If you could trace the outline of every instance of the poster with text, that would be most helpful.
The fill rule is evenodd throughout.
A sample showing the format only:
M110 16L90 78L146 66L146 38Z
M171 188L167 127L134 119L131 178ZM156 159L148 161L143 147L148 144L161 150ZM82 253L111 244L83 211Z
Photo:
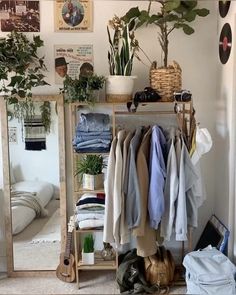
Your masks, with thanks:
M26 0L28 1L0 1L0 17L1 31L6 32L16 31L19 32L40 32L40 1Z
M70 76L72 79L79 78L80 74L88 71L93 72L93 45L55 45L54 49L55 63L55 83L62 85L66 75Z
M92 7L92 0L56 0L54 5L55 13L54 11L55 19L55 32L75 32L92 31L93 20L92 19L93 14Z

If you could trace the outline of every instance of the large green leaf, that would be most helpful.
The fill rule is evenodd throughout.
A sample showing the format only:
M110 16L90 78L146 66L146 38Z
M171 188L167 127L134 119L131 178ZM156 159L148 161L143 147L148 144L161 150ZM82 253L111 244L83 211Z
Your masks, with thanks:
M189 22L190 22L194 21L197 15L196 11L194 10L193 10L189 12L184 15L184 19Z
M180 0L170 0L168 1L166 0L164 6L164 8L165 12L169 12L179 7L181 2Z
M126 23L129 23L131 19L136 18L138 18L140 15L140 11L138 7L134 7L130 9L122 18Z
M185 34L190 35L194 33L194 29L188 25L186 24L182 24L182 27Z
M148 21L149 24L151 24L155 22L159 21L160 18L162 18L161 14L155 14L151 15Z
M180 6L178 8L174 9L177 13L184 13L192 10L193 9L197 6L197 1L181 1Z
M195 11L197 15L203 17L207 16L210 12L208 9L204 8L200 9L196 9Z

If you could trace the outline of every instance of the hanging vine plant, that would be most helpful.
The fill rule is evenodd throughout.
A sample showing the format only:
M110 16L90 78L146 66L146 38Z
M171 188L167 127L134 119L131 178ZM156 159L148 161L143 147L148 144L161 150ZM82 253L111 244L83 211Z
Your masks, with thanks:
M45 85L49 85L44 79L45 77L43 73L46 69L44 61L44 57L39 57L38 53L38 49L43 46L43 42L39 36L33 36L33 40L28 39L23 33L13 31L8 34L6 38L0 38L0 91L3 97L7 100L8 104L14 104L13 112L13 116L17 118L23 123L24 118L30 119L34 117L34 105L32 101L32 88ZM47 125L51 119L47 118ZM46 114L50 116L50 111Z
M48 134L50 132L51 122L51 106L49 101L45 101L40 107L42 122L45 128L45 130Z

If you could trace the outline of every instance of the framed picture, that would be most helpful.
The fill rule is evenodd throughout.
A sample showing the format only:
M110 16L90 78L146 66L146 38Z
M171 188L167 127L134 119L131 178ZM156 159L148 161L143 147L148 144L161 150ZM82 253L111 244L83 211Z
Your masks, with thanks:
M9 143L17 143L17 127L9 127L8 130Z
M66 74L73 79L78 78L82 72L88 71L93 72L93 45L54 45L55 68L55 84L63 84L63 81Z
M1 31L6 32L16 31L19 32L40 32L40 1L26 0L28 1L0 1L0 13L1 27Z
M93 8L91 0L56 0L54 5L55 25L55 32L75 32L92 31L93 25Z

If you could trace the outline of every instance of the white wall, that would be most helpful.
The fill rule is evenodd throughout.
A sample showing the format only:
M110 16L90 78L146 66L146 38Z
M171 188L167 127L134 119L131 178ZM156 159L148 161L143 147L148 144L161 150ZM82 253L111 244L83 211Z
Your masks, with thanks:
M228 62L224 65L221 64L218 56L216 62L219 70L217 95L216 98L216 151L217 155L216 168L216 178L215 185L216 189L215 202L215 212L229 228L231 233L230 234L229 253L231 257L236 256L236 250L232 248L235 247L235 218L234 220L235 210L235 149L236 148L235 141L235 112L236 108L235 91L235 80L236 76L235 59L235 23L236 3L231 0L230 8L228 13L225 18L218 17L218 33L217 40L219 40L221 30L224 24L228 22L231 26L232 32L232 44L231 53Z
M178 61L183 71L183 87L192 91L197 120L201 122L201 126L207 127L212 135L215 143L215 133L214 128L215 116L214 109L216 93L216 83L217 73L216 69L217 51L218 44L216 39L216 10L215 1L199 1L200 5L210 9L210 15L206 18L198 20L195 25L196 31L192 36L186 36L180 31L175 31L171 38L169 59ZM47 80L51 85L50 87L38 88L35 93L47 94L58 93L58 87L54 85L54 44L93 44L94 52L94 68L96 73L101 74L108 75L108 66L107 57L108 43L106 29L107 22L114 14L123 15L130 7L138 5L145 8L147 7L149 1L106 1L100 0L94 1L94 31L90 33L55 33L53 26L54 21L53 14L53 1L49 0L41 1L41 31L40 36L44 40L45 46L41 51L46 57L46 62L48 69ZM197 238L206 222L214 210L214 175L215 171L214 167L215 163L214 159L215 147L211 152L204 157L202 162L203 166L203 173L206 180L207 188L207 200L204 205L200 210L199 227L194 237ZM152 60L155 59L159 62L161 57L160 47L157 41L157 32L156 28L141 28L137 33L137 37L142 47ZM138 75L135 90L140 90L148 85L149 65L145 67L144 65L136 61L134 67L133 74ZM70 190L71 175L70 174L70 164L68 160L67 164L68 180L68 191L67 195L68 199L69 210L71 213L72 207L72 194ZM66 137L68 136L69 128L67 123Z

